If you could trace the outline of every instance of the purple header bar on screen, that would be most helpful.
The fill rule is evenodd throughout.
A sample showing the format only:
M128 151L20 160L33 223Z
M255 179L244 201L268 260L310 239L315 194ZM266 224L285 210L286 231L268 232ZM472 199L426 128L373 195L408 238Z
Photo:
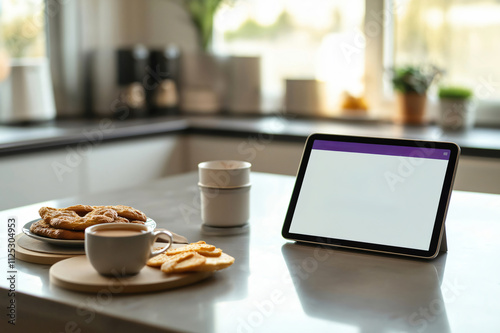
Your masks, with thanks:
M445 160L449 160L451 151L446 149L442 149L419 147L414 147L390 145L373 144L346 142L340 142L321 140L315 140L312 149L335 151L358 153L375 154L381 155L400 156Z

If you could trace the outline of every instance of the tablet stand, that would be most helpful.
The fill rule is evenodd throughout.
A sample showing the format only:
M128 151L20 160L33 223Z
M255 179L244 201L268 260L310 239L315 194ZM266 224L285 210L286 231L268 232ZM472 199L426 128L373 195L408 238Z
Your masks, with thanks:
M447 252L448 248L447 247L446 227L444 225L444 229L441 241L440 250L439 252Z

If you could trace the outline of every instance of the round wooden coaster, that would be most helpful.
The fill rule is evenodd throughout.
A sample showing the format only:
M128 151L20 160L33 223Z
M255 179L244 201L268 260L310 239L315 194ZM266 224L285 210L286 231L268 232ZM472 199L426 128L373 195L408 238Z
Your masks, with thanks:
M59 254L38 252L27 249L23 247L19 246L18 241L21 237L27 237L23 234L19 234L15 236L16 242L16 259L32 263L50 265L65 259L71 258L75 256L75 254Z
M211 276L214 272L201 272L169 275L164 273L159 269L146 266L136 275L127 277L106 277L99 274L91 265L86 256L79 256L55 263L50 269L50 280L53 284L63 288L81 292L107 292L119 294L120 293L135 293L157 291L180 287L198 282Z
M75 255L82 255L86 253L83 247L63 247L55 245L36 239L35 239L23 234L16 235L17 245L25 249L30 250L35 252L39 252L52 254Z

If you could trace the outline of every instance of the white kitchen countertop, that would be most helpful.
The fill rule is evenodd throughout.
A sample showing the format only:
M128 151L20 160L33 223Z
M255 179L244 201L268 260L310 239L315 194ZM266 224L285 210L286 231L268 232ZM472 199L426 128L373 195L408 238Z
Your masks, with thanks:
M281 229L294 182L294 177L258 173L252 173L251 228L248 234L233 236L204 236L200 232L199 200L196 172L164 179L132 189L52 201L0 212L0 267L4 273L0 281L0 331L27 332L134 332L180 331L197 332L461 332L500 332L500 241L500 196L496 195L454 191L452 196L447 222L448 252L431 261L301 245L285 241L281 236ZM221 248L237 259L234 265L197 284L172 290L144 294L122 295L106 291L96 294L74 292L51 285L49 281L49 266L15 261L16 295L8 297L7 230L6 225L9 217L16 216L18 233L23 224L38 217L38 208L43 205L62 207L77 203L94 204L126 204L142 210L164 227L187 237L189 241L204 240ZM8 325L6 313L10 298L16 301L16 326Z

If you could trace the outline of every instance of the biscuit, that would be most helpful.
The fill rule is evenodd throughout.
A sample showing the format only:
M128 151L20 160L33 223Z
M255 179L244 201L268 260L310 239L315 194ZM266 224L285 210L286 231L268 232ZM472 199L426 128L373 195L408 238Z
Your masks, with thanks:
M233 264L235 260L234 258L222 252L222 250L212 245L206 244L203 240L196 243L192 243L185 246L169 250L148 260L147 265L153 267L161 267L162 272L169 273L197 272L202 271L214 271L226 268Z
M53 238L68 239L84 239L84 235L83 231L90 226L103 223L135 223L144 224L147 219L146 215L138 210L124 205L106 206L75 205L64 208L41 207L39 211L42 220L35 223L31 226L30 230L35 234Z
M74 205L64 208L60 209L63 210L68 210L76 212L79 216L85 216L85 215L95 209L92 206L88 205Z
M168 255L164 252L149 259L146 264L151 267L158 267L162 266L162 264L166 262L168 258ZM181 254L180 252L179 256ZM157 250L156 248L155 250Z
M148 266L156 267L160 267L167 263L170 265L174 265L178 262L188 259L194 256L195 252L185 252L172 256L165 256L161 258L157 258L162 256L162 254L161 254L150 259L147 263ZM159 260L152 260L156 258ZM166 267L169 265L165 266Z
M50 220L55 217L59 217L76 218L80 217L75 211L63 209L59 209L48 207L43 207L39 209L39 213L40 217L48 223L50 223Z
M220 270L226 268L230 266L234 263L235 259L231 256L225 253L222 253L220 257L204 257L206 258L205 262L201 265L192 269L192 271L213 271Z
M53 214L56 212L66 212L71 215L74 216L73 212L77 214L79 216L84 216L88 213L95 209L91 206L87 205L74 205L64 208L58 208L44 207L40 208L39 213L42 218L44 218L43 214Z
M55 228L70 230L84 230L88 227L96 224L107 223L135 223L144 224L144 222L139 220L130 220L124 217L120 217L118 212L112 207L119 207L118 211L123 212L128 211L133 213L129 214L124 214L131 216L143 217L136 213L138 211L130 207L124 206L99 206L77 205L65 208L60 208L42 207L39 211L41 217L49 224Z
M219 248L215 248L213 251L209 251L201 249L202 250L195 251L198 253L206 257L217 257L221 256L222 252L223 251Z
M94 208L107 208L115 210L117 212L118 216L126 218L130 220L135 220L139 221L146 222L147 218L145 214L142 212L132 207L121 205L115 205L113 206L94 206Z
M47 223L43 219L38 221L33 223L30 227L30 231L34 234L51 238L59 239L74 240L84 240L84 231L73 231L61 229L57 229L52 227Z
M152 258L148 260L147 265L153 267L159 267L168 260L169 257L179 255L183 253L194 252L206 257L218 257L222 255L222 250L212 245L206 244L203 240L198 242L189 244L175 249L170 249L163 253Z
M114 223L128 223L143 224L144 226L145 222L136 220L130 220L126 218L118 216L111 222Z
M50 218L49 223L52 227L57 228L69 230L77 230L82 231L89 227L97 224L106 223L112 223L118 216L116 211L112 209L108 208L98 208L93 210L87 214L83 218L77 215L76 217L67 215L67 212L55 212Z
M235 260L234 258L224 253L219 257L206 257L194 252L186 252L167 257L166 261L161 266L161 271L169 274L173 273L196 272L207 272L220 270L231 266Z
M161 265L161 271L165 273L181 273L186 272L193 271L200 267L206 262L207 258L195 252L185 252L179 254L168 257L166 262Z
M194 251L200 253L200 254L209 253L213 252L213 256L217 256L217 251L215 250L220 250L218 251L223 252L219 249L216 249L216 247L212 245L207 244L203 241L199 241L199 242L189 244L179 248L175 249L171 249L166 252L167 255L173 255L184 252L189 251Z

